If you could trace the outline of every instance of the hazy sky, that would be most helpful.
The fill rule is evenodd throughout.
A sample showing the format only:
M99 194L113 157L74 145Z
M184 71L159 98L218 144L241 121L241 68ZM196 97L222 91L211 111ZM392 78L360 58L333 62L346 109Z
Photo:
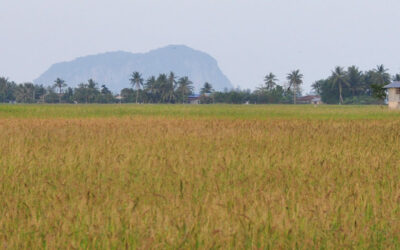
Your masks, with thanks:
M109 51L121 50L133 52L142 52L172 44L183 44L208 53L218 60L220 67L234 85L243 88L253 88L261 84L265 73L274 72L283 82L288 71L299 68L305 75L304 89L309 90L312 82L328 75L333 67L337 65L348 66L354 64L364 70L383 63L392 73L400 72L400 0L395 0L0 0L0 74L18 82L31 81L42 73L53 63L70 60L80 56Z

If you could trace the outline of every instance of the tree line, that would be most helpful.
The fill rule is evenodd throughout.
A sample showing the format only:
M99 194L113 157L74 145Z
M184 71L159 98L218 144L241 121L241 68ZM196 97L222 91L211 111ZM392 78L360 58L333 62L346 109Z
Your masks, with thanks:
M383 65L379 65L373 69L365 71L361 71L357 66L351 66L346 69L343 67L338 66L333 70L328 78L317 81L312 85L313 90L320 95L324 103L333 104L365 104L382 103L386 96L386 91L383 87L393 81L400 81L400 73L392 76L388 73L388 69Z
M0 102L37 103L158 103L187 103L189 96L194 94L194 88L193 83L187 76L179 77L173 72L152 76L145 80L139 72L133 72L129 80L131 86L123 89L118 95L113 94L106 85L100 85L90 78L86 83L81 83L75 88L69 87L63 79L57 78L51 86L45 87L41 85L30 83L24 83L18 84L4 77L0 77ZM320 95L324 103L333 104L364 104L381 103L386 97L384 86L392 81L400 81L400 74L391 76L383 65L379 65L374 69L363 72L357 66L351 66L346 69L338 66L332 71L330 76L312 84L313 94ZM206 82L201 89L199 99L201 103L223 103L240 104L244 103L261 104L273 103L280 104L297 103L297 99L302 93L302 87L304 75L298 70L293 70L287 74L282 85L274 73L270 73L265 76L263 84L253 91L249 90L234 89L221 91L215 91L210 83Z
M188 103L188 96L193 94L193 83L187 76L178 78L173 72L166 74L160 74L158 77L152 76L145 81L139 72L133 72L130 79L131 88L125 88L117 95L112 93L106 85L100 85L92 79L88 79L87 83L81 83L75 88L69 87L63 79L57 78L51 86L46 87L42 85L30 83L24 83L18 84L4 77L0 77L0 102L3 103L15 102L20 103L120 103L130 103L134 102L139 103ZM201 94L207 97L202 99L206 100L213 91L214 91L211 84L206 82L201 90Z
M186 76L178 78L174 72L152 76L145 80L139 72L133 72L129 79L131 87L123 88L118 95L112 93L105 84L100 86L93 79L89 79L86 83L81 83L75 88L69 87L63 79L57 78L52 85L46 87L42 85L30 83L24 83L18 84L4 77L0 77L0 102L5 103L13 102L22 103L128 103L187 103L189 96L194 94L194 89L193 82ZM293 96L292 91L298 84L302 83L302 74L296 71L291 82L293 85L287 89L275 84L275 77L266 77L266 85L259 88L255 91L235 89L220 91L215 91L211 83L205 82L203 86L200 90L199 97L200 103L226 103L239 104L248 102L251 103L290 103Z
M390 75L387 68L383 65L379 65L373 69L365 71L361 71L357 66L351 66L346 69L343 67L338 66L333 69L328 77L317 81L312 84L312 94L321 96L322 103L331 104L382 104L386 97L386 91L383 87L393 81L400 81L400 74ZM265 103L288 103L291 96L293 99L292 103L296 104L297 97L301 96L301 86L303 82L303 75L299 70L295 70L287 74L286 81L282 86L277 84L278 80L274 74L270 73L264 78L264 85L253 92L253 99L249 98L254 103Z
M72 103L76 102L83 103L111 103L115 101L115 97L109 89L103 84L100 88L99 85L90 78L87 83L81 83L75 88L68 87L64 80L57 78L52 86L46 87L42 85L30 83L24 83L18 84L4 77L0 77L0 102L5 103L13 102L22 103Z

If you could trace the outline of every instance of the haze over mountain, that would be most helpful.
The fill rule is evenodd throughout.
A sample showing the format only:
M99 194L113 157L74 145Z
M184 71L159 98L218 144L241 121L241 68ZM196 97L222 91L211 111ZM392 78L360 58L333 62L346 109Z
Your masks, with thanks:
M196 93L198 92L205 82L211 83L215 90L231 89L232 85L228 78L223 74L214 58L203 52L195 50L183 45L172 45L158 49L145 53L134 53L119 51L81 57L69 62L63 62L54 64L38 78L33 83L48 86L52 84L57 77L62 78L69 86L74 87L80 83L85 82L91 78L100 84L106 84L108 88L117 93L124 88L130 87L129 77L133 71L139 71L145 80L150 76L172 71L179 76L187 76L193 81Z

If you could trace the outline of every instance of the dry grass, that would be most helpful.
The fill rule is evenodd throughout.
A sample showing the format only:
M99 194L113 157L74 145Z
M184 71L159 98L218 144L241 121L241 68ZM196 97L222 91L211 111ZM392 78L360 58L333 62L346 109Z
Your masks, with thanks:
M137 115L133 117L82 118L0 118L0 248L139 248L143 249L154 248L305 248L400 248L400 119L359 120L333 119L326 120L293 118L279 119L225 119L215 117L187 118ZM230 106L218 107L229 111Z

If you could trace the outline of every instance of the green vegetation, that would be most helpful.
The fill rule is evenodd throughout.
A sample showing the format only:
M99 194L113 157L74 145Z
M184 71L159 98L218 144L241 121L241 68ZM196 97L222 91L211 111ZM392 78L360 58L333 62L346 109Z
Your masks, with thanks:
M295 70L288 74L287 79L289 81L289 85L288 90L293 89L293 91L292 92L296 94L293 94L293 103L296 104L296 98L299 92L299 87L303 82L303 74L300 73L300 70Z
M16 102L21 103L150 103L187 103L189 96L193 94L193 83L187 76L177 77L173 71L168 74L161 74L157 77L153 76L144 81L140 72L134 71L129 79L132 88L123 88L119 95L113 95L104 83L100 89L97 83L90 78L87 83L80 83L77 88L68 87L64 80L57 78L52 86L46 88L41 85L35 85L31 83L16 84L3 77L0 78L0 103ZM331 104L382 104L387 94L383 87L392 80L400 80L400 74L393 76L387 73L387 69L382 65L378 65L376 69L362 72L355 66L351 66L346 70L342 67L336 67L328 78L315 82L312 86L314 93L321 96L324 103ZM236 104L250 103L255 104L282 104L297 103L297 97L302 95L301 87L304 75L298 70L292 70L286 77L287 82L280 85L276 76L272 72L265 76L264 83L254 91L235 89L220 91L215 91L211 83L205 82L200 91L200 103L205 104L217 103Z
M324 103L333 104L343 103L346 104L382 104L386 96L386 92L383 87L388 84L393 80L395 81L400 79L400 75L390 76L387 69L382 65L378 65L376 68L365 72L362 72L358 67L354 66L348 67L346 71L341 67L336 67L332 72L331 76L325 79L315 82L312 86L315 92L321 96Z
M337 120L344 119L348 120L395 119L400 118L400 113L395 111L390 111L386 107L374 105L362 106L354 106L320 105L319 106L305 105L227 105L223 104L215 105L168 105L158 104L144 105L124 104L102 105L98 104L86 105L68 105L70 104L56 105L39 104L35 105L24 105L0 105L0 118L96 118L113 117L117 118L124 117L150 116L178 118L185 119L199 118L236 119L255 119L259 120L276 119L330 119Z

